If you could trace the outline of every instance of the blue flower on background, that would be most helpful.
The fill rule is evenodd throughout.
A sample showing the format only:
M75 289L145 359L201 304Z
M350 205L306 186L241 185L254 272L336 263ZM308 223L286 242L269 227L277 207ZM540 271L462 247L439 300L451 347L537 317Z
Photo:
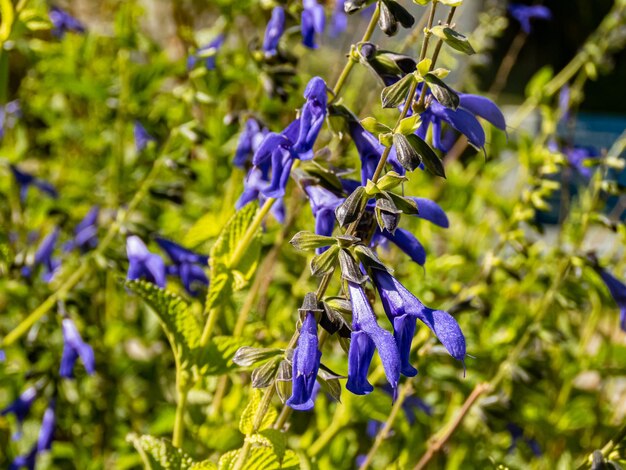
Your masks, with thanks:
M433 145L437 150L448 151L454 141L442 140L442 123L446 123L459 132L467 137L469 143L474 147L484 149L485 143L485 133L476 116L483 118L499 129L506 132L506 123L502 113L494 102L482 96L459 93L460 104L456 110L443 106L431 95L432 99L429 106L420 115L422 122L416 133L420 138L425 139L429 127L432 125Z
M278 52L278 45L285 28L285 12L283 8L277 5L272 11L271 17L267 25L262 48L266 55L270 57L276 55Z
M53 278L57 270L60 265L60 261L52 258L52 257L60 232L59 228L55 227L52 232L45 237L39 245L35 254L34 260L32 266L24 266L22 269L22 275L26 277L30 277L36 268L41 265L43 268L42 279L46 282L50 282Z
M141 239L137 236L128 236L126 245L127 255L129 262L129 267L127 277L128 281L144 278L161 288L165 288L166 276L165 265L163 259L157 254L150 252Z
M530 34L532 30L531 24L531 20L537 19L544 20L551 20L552 16L551 12L547 7L540 5L527 6L522 4L513 3L509 5L508 10L512 17L520 23L522 29L526 34Z
M357 121L350 121L348 126L350 135L359 155L361 163L361 182L364 186L368 180L372 179L385 147L380 143L376 137L363 128L363 126ZM405 170L398 162L396 156L395 145L391 150L387 161L397 173L404 174Z
M393 326L395 339L399 349L401 361L401 371L403 375L410 377L417 375L417 370L410 365L409 359L411 344L416 328L416 320L418 319L431 329L448 351L452 357L463 362L466 354L466 345L464 336L456 320L448 313L444 311L431 309L425 306L393 276L386 271L374 269L372 271L373 281L379 293L385 311Z
M367 379L368 371L375 349L378 350L387 379L395 394L400 376L401 360L396 341L390 333L378 325L375 314L362 287L349 281L349 292L353 310L352 317L352 324L353 328L348 356L348 379L346 388L354 394L361 395L367 394L373 391L373 387Z
M406 396L402 404L402 409L409 425L413 425L417 419L416 412L420 411L431 417L433 412L432 407L427 404L414 393L409 394L411 395ZM378 387L385 393L393 397L395 391L386 383Z
M316 0L303 0L303 4L304 8L301 15L301 21L302 43L307 47L314 49L318 47L315 41L315 35L323 33L325 26L325 14L323 6L319 5Z
M331 236L335 225L335 209L345 200L330 191L318 185L306 185L304 189L308 197L315 221L315 234L326 236ZM316 250L318 254L326 251L329 247L323 247Z
M517 446L520 439L521 439L525 442L536 457L540 457L542 454L542 452L538 442L535 439L531 438L524 437L524 433L523 429L519 426L513 423L508 423L506 427L511 436L511 443L506 453L511 453Z
M623 331L626 331L626 285L625 285L606 270L600 268L598 271L603 281L620 309L620 326Z
M269 173L269 163L260 167L254 167L250 169L244 181L244 190L236 203L235 207L238 210L254 200L258 200L261 205L267 199L263 192L270 184ZM272 205L271 212L277 222L284 223L285 217L285 206L282 198L280 198Z
M50 8L49 15L50 20L53 26L53 34L59 38L64 36L66 32L84 33L85 29L84 25L79 20L60 8L54 6Z
M152 135L151 136L139 120L135 120L133 130L135 145L136 152L139 153L143 151L147 147L150 142L156 142L156 139Z
M20 104L18 100L13 100L0 107L0 140L4 137L5 132L7 128L13 128L17 119L21 116L21 109Z
M97 231L97 222L100 210L99 206L93 206L86 215L74 229L74 238L64 245L64 251L68 252L74 249L78 249L83 253L93 249L97 246L98 242Z
M10 413L14 415L18 424L18 431L13 436L13 440L19 439L21 436L22 425L29 413L33 403L37 396L37 390L33 385L24 391L18 398L4 409L0 411L0 416L5 416Z
M581 176L587 180L591 178L593 172L592 168L585 165L586 160L600 158L600 153L596 148L589 146L568 145L560 146L554 139L548 143L548 148L553 152L559 152L565 155L568 162Z
M55 411L55 399L52 399L49 404L44 414L37 441L35 444L27 454L16 457L9 467L9 470L17 470L24 467L30 470L34 470L36 462L37 455L42 452L49 451L51 448L56 420Z
M257 119L252 117L247 119L244 130L241 134L239 138L237 147L233 161L234 165L240 168L244 168L247 162L251 160L255 152L257 151L266 135L269 132L267 128L263 127Z
M300 333L293 357L292 388L292 395L286 402L287 405L296 410L304 411L313 408L314 402L312 397L322 354L318 347L317 324L314 314L309 311L306 315L301 328Z
M195 54L189 55L187 62L187 69L190 70L194 68L198 63L204 59L204 65L207 70L215 70L216 66L216 56L224 42L224 36L220 34L209 43L199 48Z
M193 286L197 283L206 286L210 284L204 270L208 263L208 256L194 252L171 241L163 238L157 237L156 242L167 254L173 264L166 267L167 274L179 277L188 293L195 296L201 292Z
M95 359L93 350L90 345L83 341L74 323L71 319L66 317L62 321L62 328L64 344L59 373L61 377L70 379L74 378L74 369L77 359L80 357L86 370L89 375L95 374Z
M328 34L333 39L337 37L347 29L348 23L348 19L344 9L345 0L336 0L332 15L331 17L329 30Z
M33 186L53 198L58 198L58 193L52 184L36 177L29 173L23 171L14 165L10 165L10 168L19 188L20 196L20 200L25 203L29 188Z
M302 109L301 116L295 120L279 134L272 132L268 133L254 155L253 162L254 166L266 168L267 163L271 162L271 177L270 184L262 190L262 194L268 197L279 198L285 194L285 190L290 174L294 159L309 160L313 158L313 146L323 125L326 114L327 95L325 82L320 77L314 77L308 83L304 93L306 101Z

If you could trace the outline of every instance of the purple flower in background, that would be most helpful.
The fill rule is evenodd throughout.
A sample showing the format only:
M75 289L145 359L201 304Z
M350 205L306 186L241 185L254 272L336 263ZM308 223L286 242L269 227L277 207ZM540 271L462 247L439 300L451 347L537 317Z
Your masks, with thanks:
M49 404L44 414L37 442L27 454L16 457L9 467L9 470L17 470L24 467L30 470L35 470L36 458L39 453L50 450L51 448L56 420L55 413L55 399L52 399Z
M199 48L195 54L189 56L187 60L187 69L190 70L194 68L198 63L204 59L204 65L207 70L215 70L216 66L216 56L224 42L224 36L220 34L209 43Z
M58 193L53 185L28 173L21 170L16 165L10 165L12 173L18 185L20 193L20 200L25 203L29 188L33 186L53 198L58 198Z
M531 24L531 20L537 19L544 20L551 20L552 16L551 12L547 7L540 5L529 6L516 3L509 4L508 10L511 16L520 23L522 29L526 34L530 34L532 30Z
M413 425L417 419L416 415L416 411L420 411L431 417L433 409L416 395L413 393L407 396L406 396L402 404L402 408L409 425ZM387 394L393 397L395 391L387 384L382 384L379 388Z
M80 357L86 370L89 375L95 374L95 359L93 350L90 345L83 341L75 325L71 319L66 317L62 321L62 329L64 341L64 345L59 373L61 377L70 379L74 378L74 369L77 359Z
M262 167L254 167L250 169L244 181L244 190L236 203L235 207L238 210L254 200L258 200L261 205L267 199L263 192L270 185L269 174L269 165L263 165L267 169L264 171ZM285 217L285 206L282 198L279 198L273 205L271 209L271 213L278 222L284 223Z
M272 11L271 17L267 25L262 48L266 55L267 56L275 56L278 52L278 45L285 28L285 12L283 8L277 5Z
M485 134L477 116L486 120L499 129L505 131L506 125L503 114L494 102L482 96L459 93L460 104L456 110L443 106L433 97L425 111L420 114L422 122L416 133L420 138L425 139L429 126L433 127L433 147L443 151L448 151L454 141L442 141L442 123L446 123L457 131L466 136L469 143L476 148L484 148L485 142Z
M21 109L20 104L18 100L13 100L0 107L0 140L4 137L5 132L7 128L13 128L15 124L17 119L21 116Z
M301 21L302 43L307 47L314 49L318 47L315 41L315 35L323 33L325 26L325 15L324 8L318 4L316 0L303 0L303 4L304 8L301 15Z
M292 390L292 395L286 402L287 405L296 410L304 411L313 408L314 402L312 397L320 364L321 352L318 347L317 324L314 314L309 311L305 316L293 357Z
M348 379L346 388L354 394L361 395L370 393L374 389L367 379L368 370L376 348L378 350L387 379L395 394L400 376L401 360L397 344L393 336L387 331L379 326L376 320L376 316L361 286L349 281L349 292L353 310L351 342L348 354Z
M394 329L394 336L400 352L402 373L410 377L417 374L417 370L410 365L409 358L411 344L415 331L417 318L432 330L446 348L452 357L463 362L466 354L465 338L456 320L447 312L426 307L394 277L386 271L373 269L372 274L374 283L379 293L385 311Z
M315 234L326 236L331 236L335 225L335 209L342 203L344 199L336 195L330 191L318 185L307 185L304 189L308 196L313 215L315 218ZM317 248L317 253L319 254L327 250L328 247Z
M39 245L35 254L34 261L31 266L24 266L22 269L22 275L26 277L30 277L37 266L43 266L42 279L46 282L50 282L53 278L57 270L60 265L60 261L52 258L53 253L60 233L59 228L55 227L52 232L45 237Z
M253 118L250 118L246 121L244 130L240 135L233 163L236 167L244 168L247 162L251 160L254 154L261 144L266 134L269 132L267 128L263 127L257 119Z
M348 20L345 12L344 7L345 0L336 0L330 22L329 32L329 36L333 39L337 37L347 29Z
M152 135L151 136L139 120L135 120L134 125L133 131L136 151L138 153L142 152L146 148L150 142L156 142L156 139Z
M157 254L150 252L146 246L140 238L134 235L128 237L126 246L127 254L129 261L129 267L127 275L127 280L131 281L141 278L145 278L146 280L155 284L159 287L164 288L166 281L165 265L162 258Z
M98 206L93 206L86 215L74 229L74 239L64 245L64 251L68 252L76 248L84 253L95 248L98 244L97 231L97 221L100 210Z
M204 270L208 263L208 256L194 252L171 241L163 238L158 237L156 240L157 244L165 251L170 259L174 264L166 267L167 274L180 277L185 289L192 295L196 295L201 292L193 285L197 283L208 287L209 281Z
M18 398L4 409L0 411L0 416L5 416L10 413L14 415L18 424L18 431L13 436L14 441L15 440L20 438L22 425L28 414L37 395L37 390L33 385L24 391Z
M309 160L313 158L313 153L312 149L325 119L327 99L325 82L320 77L314 77L309 81L304 94L306 101L302 109L301 117L295 120L279 134L272 132L268 133L254 155L253 160L254 165L265 169L270 161L272 173L269 186L262 189L262 194L268 197L278 198L284 196L294 159Z
M511 453L517 447L519 439L523 439L536 457L540 457L542 453L541 449L538 443L535 439L524 437L524 433L523 429L519 426L513 423L508 423L506 426L507 431L511 434L511 443L507 452L507 453Z
M589 179L592 175L592 168L585 166L585 160L598 158L600 154L597 149L589 146L568 146L561 149L561 150L565 155L570 165L576 169L584 178Z
M64 36L66 32L84 33L85 29L84 25L79 20L60 8L53 6L49 12L49 16L50 20L53 25L53 34L59 38Z
M599 268L598 271L603 281L607 287L611 295L620 309L620 326L623 331L626 331L626 285L625 285L606 270Z

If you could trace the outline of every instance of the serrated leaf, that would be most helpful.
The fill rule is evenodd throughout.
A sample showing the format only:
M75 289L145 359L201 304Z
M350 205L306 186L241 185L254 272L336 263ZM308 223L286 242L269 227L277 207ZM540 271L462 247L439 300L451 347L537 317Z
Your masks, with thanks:
M192 458L182 450L175 447L169 440L148 435L138 436L134 434L130 434L127 438L134 446L139 453L146 467L151 470L186 470L212 469L216 466L208 461L200 462L194 462Z
M209 264L211 268L211 282L219 274L229 271L233 271L233 279L238 280L234 286L236 290L245 287L240 283L249 281L255 271L260 255L261 244L260 240L261 228L259 227L244 253L239 260L234 260L233 257L252 222L257 212L257 204L253 203L245 206L235 214L231 218L221 232L211 250Z
M275 409L270 406L265 414L258 430L253 429L255 415L262 400L263 393L259 390L254 389L251 394L249 401L242 414L240 419L239 428L242 433L249 436L255 432L259 432L270 427L273 424L277 417L277 413Z
M432 93L439 102L444 106L455 110L458 108L460 101L459 95L440 79L432 73L428 73L422 77L428 83Z
M278 458L279 461L282 461L285 455L286 447L287 443L285 434L279 430L270 428L262 431L249 437L248 440L253 443L262 445L267 447L271 447Z
M243 338L228 336L216 336L204 347L199 347L194 351L194 360L198 374L203 376L220 375L235 369L238 367L233 360L236 353L243 345L250 342Z
M141 297L157 315L166 333L172 340L175 351L184 361L192 359L193 351L199 344L202 333L202 328L195 316L191 312L187 303L179 296L144 280L135 280L124 283L127 287Z
M399 106L406 100L409 90L415 81L415 77L412 73L404 76L404 77L394 84L384 88L381 93L382 108L390 108Z

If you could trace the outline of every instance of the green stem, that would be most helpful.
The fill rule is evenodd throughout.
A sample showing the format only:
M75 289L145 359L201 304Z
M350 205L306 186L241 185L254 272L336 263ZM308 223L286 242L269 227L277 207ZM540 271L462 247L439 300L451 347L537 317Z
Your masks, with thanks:
M178 448L182 447L184 436L184 414L187 402L188 394L190 388L183 377L183 372L180 365L177 363L176 381L177 385L177 402L172 441L173 445Z
M338 416L334 416L334 418L331 423L320 435L313 443L308 449L307 454L310 457L314 457L318 455L318 453L328 446L331 441L337 434L345 425L342 419L338 419ZM344 409L338 407L337 412Z
M390 432L397 416L406 398L413 390L411 382L406 382L400 389L398 395L390 413L381 430L377 434L374 442L365 459L359 468L359 470L366 470L370 465L373 459L384 439L386 439Z

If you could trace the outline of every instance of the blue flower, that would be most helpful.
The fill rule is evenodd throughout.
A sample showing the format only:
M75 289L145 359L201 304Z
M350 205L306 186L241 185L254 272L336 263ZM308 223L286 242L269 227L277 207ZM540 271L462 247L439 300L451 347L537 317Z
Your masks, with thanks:
M44 414L41 427L39 433L37 442L27 454L16 457L9 467L9 470L17 470L24 467L30 470L34 470L36 462L37 454L50 450L53 438L55 424L56 420L55 413L55 399L52 399L49 404Z
M412 233L405 229L397 228L394 233L391 233L386 230L381 231L379 227L377 227L372 238L372 246L380 245L385 246L385 239L392 242L406 254L415 262L421 266L423 266L426 260L426 252L423 246L417 238Z
M269 172L269 164L263 166L268 169L265 172L262 167L254 167L250 169L244 181L244 190L236 203L235 207L238 210L254 200L258 200L261 205L267 199L263 192L270 184L268 172ZM280 198L272 205L271 212L277 221L284 224L285 216L285 206L282 198Z
M301 15L301 21L302 43L307 47L314 49L318 47L315 41L315 35L323 33L325 26L325 15L324 8L318 4L316 0L303 0L303 4L304 8Z
M262 48L266 55L270 57L276 55L278 52L278 45L285 28L285 10L281 7L277 6L272 11L271 18L267 25Z
M620 309L620 326L623 331L626 331L626 286L607 271L603 269L599 269L599 274Z
M564 154L568 162L583 178L587 179L591 178L593 169L585 165L586 160L595 159L600 158L600 153L596 148L589 146L580 146L576 145L572 146L564 146L560 148L555 142L551 142L548 146L552 151L560 152Z
M180 277L185 289L192 295L196 295L201 292L193 286L197 283L206 286L210 284L204 270L208 263L208 256L197 253L183 247L169 240L163 238L157 237L156 242L167 254L170 259L174 264L166 268L167 274Z
M296 410L304 411L313 408L314 402L312 397L320 364L321 352L318 347L317 324L314 314L309 311L305 316L293 357L292 388L292 395L286 402L287 405Z
M386 271L373 268L372 273L374 283L377 288L385 311L394 329L394 336L400 352L402 373L410 377L417 374L417 370L410 365L409 358L411 344L415 331L415 324L417 319L421 320L425 325L429 327L447 349L451 356L460 361L464 361L466 350L465 338L456 320L448 313L444 311L431 309L425 306L394 277Z
M251 160L254 154L261 144L265 136L268 132L268 129L262 126L259 121L254 118L250 118L246 121L244 130L240 135L233 163L236 167L244 168L247 162Z
M93 206L86 215L74 229L74 239L64 245L64 250L67 252L77 248L84 253L95 248L98 244L97 231L97 221L100 210L98 206Z
M13 440L18 439L21 435L21 431L22 425L29 413L33 403L37 396L37 390L33 385L24 391L18 398L4 409L0 411L0 416L5 416L10 413L14 415L18 424L18 431L13 436Z
M348 126L350 135L357 149L361 163L361 182L364 186L368 180L372 179L385 147L356 120L350 121ZM400 174L404 174L404 170L397 160L396 155L395 147L391 149L387 162L392 166L394 170Z
M190 70L196 66L198 62L204 59L204 65L207 70L215 70L216 66L216 54L222 46L224 42L224 36L220 34L209 43L199 48L195 54L189 56L187 60L187 69Z
M151 136L139 120L135 120L133 130L135 145L136 152L139 153L143 151L147 147L150 142L156 142L156 139L152 135Z
M416 133L420 138L425 139L429 126L433 126L433 147L443 151L449 151L452 142L444 142L441 135L442 123L446 123L459 132L467 137L469 143L476 148L484 148L485 142L485 133L476 116L482 117L500 130L506 131L506 123L502 113L494 102L482 96L459 93L459 107L455 110L441 105L433 96L428 107L420 115L422 122Z
M329 36L333 39L337 37L347 29L348 20L345 12L344 7L345 0L336 0L334 9L331 17L329 31Z
M13 100L0 107L0 140L4 137L5 132L7 128L13 128L15 124L17 118L21 116L21 109L20 104L18 100Z
M24 266L22 269L22 274L26 277L30 277L37 266L43 266L42 279L46 282L50 282L53 278L57 270L60 265L60 261L52 258L53 253L60 233L59 228L55 227L52 232L45 237L40 244L35 253L34 261L31 266Z
M313 146L325 120L327 99L325 82L320 77L313 77L307 85L304 95L306 101L302 109L301 117L295 120L279 134L272 132L267 134L254 155L253 160L253 165L264 168L270 161L272 174L269 186L261 190L264 196L278 198L284 196L294 159L309 160L313 158Z
M70 318L65 317L62 321L62 328L64 344L59 373L61 377L70 379L74 378L74 369L77 359L80 357L86 370L89 375L95 374L95 359L93 350L90 345L83 341L75 325Z
M162 258L157 254L151 253L143 242L139 237L133 235L128 237L126 246L127 254L129 261L129 267L127 275L128 280L135 280L140 278L144 278L162 288L165 288L166 279L165 266Z
M85 33L85 26L77 19L58 7L52 6L49 12L49 18L53 25L53 34L58 37L63 37L66 32Z
M519 440L523 439L536 457L540 457L542 453L541 449L538 443L535 439L531 438L524 437L524 432L522 428L514 423L508 423L506 427L511 436L511 443L506 453L511 453L517 446Z
M508 10L512 17L520 23L522 29L526 34L530 34L532 30L531 24L531 20L535 19L546 20L551 20L552 16L551 12L547 7L540 5L527 6L522 4L513 3L509 5Z
M318 185L308 185L303 187L309 198L310 205L315 219L315 234L326 236L331 236L335 225L335 209L343 202L344 198L337 196L330 191ZM319 254L327 250L328 247L317 248L317 253Z
M390 333L378 325L375 314L361 286L349 281L349 292L353 310L352 317L352 328L351 341L348 356L348 379L346 388L354 394L361 395L370 393L374 389L367 379L368 370L376 348L378 350L387 379L395 394L400 376L401 360L396 341Z
M19 188L20 194L20 200L24 203L28 194L28 190L32 185L53 198L58 198L58 193L52 184L40 179L29 173L23 171L14 165L10 165L10 168Z

